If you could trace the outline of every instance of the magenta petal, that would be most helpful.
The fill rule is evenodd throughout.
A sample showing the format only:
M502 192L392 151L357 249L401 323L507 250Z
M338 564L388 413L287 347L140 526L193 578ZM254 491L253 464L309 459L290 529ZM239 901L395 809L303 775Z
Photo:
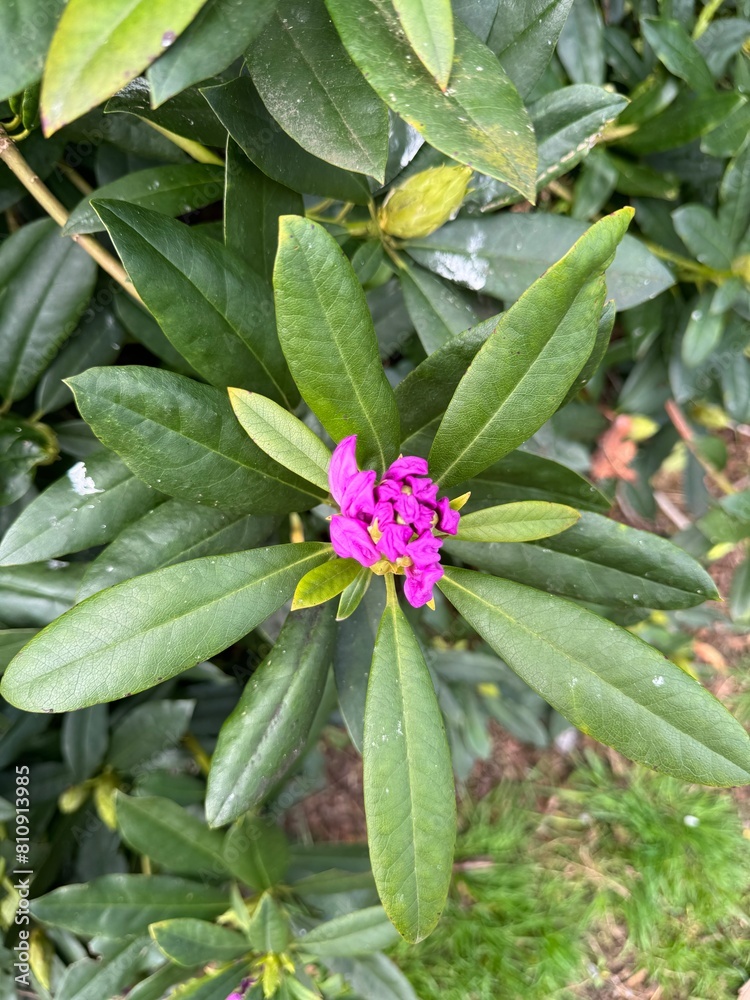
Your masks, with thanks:
M426 532L432 532L433 527L433 523L436 513L432 508L420 504L420 511L418 517L414 518L411 522L416 533L420 535Z
M377 545L377 549L387 559L394 564L399 557L406 555L407 545L413 533L410 526L393 523L382 529L382 536Z
M387 502L378 502L375 507L373 514L373 521L377 520L379 528L382 530L388 525L393 523L395 519L395 513L392 504Z
M450 502L447 497L443 497L437 504L438 512L439 516L438 521L438 525L439 530L451 535L456 535L460 519L460 513L450 508Z
M415 456L402 456L393 462L389 467L385 474L385 479L396 480L402 480L408 475L427 475L428 471L428 464L425 459Z
M397 513L402 517L404 521L412 522L419 517L421 510L420 505L416 498L408 494L402 494L395 499L393 506Z
M406 477L406 483L411 489L413 496L421 503L435 504L438 490L438 486L432 479L428 478L412 476Z
M335 449L330 460L328 477L331 494L336 502L340 505L347 486L352 477L358 472L356 457L356 451L357 439L356 435L351 435L340 442Z
M425 570L439 563L439 550L442 544L442 540L434 536L431 532L427 531L422 534L408 545L407 554L412 560L416 568L420 570Z
M358 517L363 514L369 519L373 514L375 506L374 486L377 474L373 471L357 471L350 480L345 489L340 502L341 513L349 517Z
M420 607L432 600L434 584L443 576L444 571L442 565L438 564L430 570L421 571L411 568L406 570L406 577L404 585L404 593L411 606Z
M376 490L377 498L379 502L387 502L395 500L402 495L401 483L394 480L390 480L384 479L378 486Z
M379 560L379 555L364 523L354 518L337 515L331 518L330 527L330 535L331 543L336 554L342 558L353 558L365 566L370 566Z

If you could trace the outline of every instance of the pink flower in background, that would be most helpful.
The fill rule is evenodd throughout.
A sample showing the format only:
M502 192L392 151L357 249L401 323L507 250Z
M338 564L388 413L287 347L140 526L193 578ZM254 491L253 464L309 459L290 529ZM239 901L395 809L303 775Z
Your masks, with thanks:
M330 537L334 550L341 558L352 558L381 575L390 572L405 576L404 592L407 599L415 608L431 602L433 586L444 575L439 553L443 534L456 535L460 518L458 511L451 508L447 496L437 500L438 486L429 476L427 460L414 456L401 456L392 463L378 484L375 472L359 470L356 460L356 434L341 441L332 455L329 470L330 491L341 511L331 518Z

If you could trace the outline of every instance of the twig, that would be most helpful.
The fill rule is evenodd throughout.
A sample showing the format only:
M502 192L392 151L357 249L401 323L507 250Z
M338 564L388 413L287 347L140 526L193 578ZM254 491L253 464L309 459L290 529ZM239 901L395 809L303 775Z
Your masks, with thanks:
M60 201L55 197L25 160L3 127L0 125L0 158L40 205L59 226L63 227L68 220L69 214ZM90 236L79 234L73 234L69 237L80 246L116 281L138 302L142 301L121 264L109 252Z
M685 516L667 496L662 492L657 489L654 493L654 499L657 505L662 512L675 526L680 531L687 529L691 523L689 518Z
M694 42L701 37L708 27L724 0L710 0L701 11L694 28L692 35Z
M736 489L726 476L708 462L700 453L695 445L693 432L682 412L674 400L669 399L665 404L665 409L673 425L688 449L715 484L727 495L736 493Z
M57 168L85 197L91 195L95 189L76 171L66 163L61 161L57 163Z

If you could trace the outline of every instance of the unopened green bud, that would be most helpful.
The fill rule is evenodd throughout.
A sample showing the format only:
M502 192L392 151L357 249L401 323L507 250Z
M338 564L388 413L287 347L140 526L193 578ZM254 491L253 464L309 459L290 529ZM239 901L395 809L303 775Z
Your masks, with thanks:
M61 793L58 799L58 807L61 813L68 814L76 812L83 804L89 796L90 789L87 783L71 786Z
M404 239L424 237L438 229L454 216L462 204L473 169L467 166L440 166L428 169L411 177L399 187L392 190L380 209L378 218L381 229L387 234Z

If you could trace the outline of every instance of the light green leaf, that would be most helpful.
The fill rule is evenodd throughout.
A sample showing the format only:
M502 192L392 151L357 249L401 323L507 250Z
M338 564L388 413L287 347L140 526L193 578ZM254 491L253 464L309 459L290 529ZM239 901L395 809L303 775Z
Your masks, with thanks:
M398 940L398 935L381 906L373 906L328 920L316 926L294 942L301 951L320 957L361 955L388 948Z
M332 611L329 607L290 613L274 648L249 680L236 707L221 728L209 775L206 808L207 819L214 826L226 824L259 803L294 764L305 746L324 688L330 662L333 633Z
M217 241L159 213L122 202L97 202L93 203L121 255L124 264L142 298L176 348L205 379L222 388L231 384L263 392L291 408L299 401L276 335L270 289L245 261Z
M295 216L285 216L280 221L279 249L274 274L274 280L279 336L294 378L303 397L333 439L338 441L350 434L358 434L358 457L363 464L373 463L381 472L397 457L399 442L399 420L395 399L381 364L373 324L361 286L348 261L336 242L323 227Z
M72 241L61 239L59 228L51 219L31 222L4 240L0 249L0 395L7 400L21 399L28 394L63 342L73 332L93 290L97 268L92 258Z
M342 592L338 607L336 618L338 622L348 619L356 610L370 586L373 574L368 567L361 567L356 577Z
M117 827L126 843L138 854L147 856L158 865L171 873L196 877L203 881L222 881L228 877L228 870L222 858L223 838L219 832L210 830L206 825L178 804L166 798L143 796L130 797L118 791L115 797Z
M453 18L450 0L393 0L393 4L410 44L426 68L435 79L440 88L445 92L450 76L453 62L454 42Z
M593 350L605 292L603 275L633 215L632 209L623 209L591 227L562 260L549 269L501 318L495 330L477 354L457 388L440 425L430 453L430 472L445 486L455 484L484 470L532 435L555 411Z
M208 79L219 73L241 56L261 31L273 12L277 0L255 0L251 3L238 3L234 0L208 0L188 27L160 58L149 67L147 74L155 107L192 85Z
M198 919L188 918L177 918L157 922L150 925L149 933L159 949L168 959L183 967L193 968L213 962L222 963L240 957L249 951L250 945L248 939L226 927Z
M448 567L439 587L469 623L522 679L579 729L637 761L693 783L726 786L750 783L750 737L704 687L643 641L585 609L512 582Z
M240 389L229 388L229 399L238 421L255 444L279 464L319 487L324 493L328 493L328 469L332 453L315 433L293 414L266 397Z
M456 826L455 796L450 753L434 687L418 643L392 592L378 630L368 686L363 739L364 791L370 855L374 878L386 912L400 934L412 943L421 940L435 927L444 905L450 883Z
M566 217L547 213L511 213L503 212L481 219L458 219L425 239L409 241L406 249L416 261L444 277L508 302L518 299L528 287L572 247L587 230L586 224ZM625 235L607 274L607 297L614 299L618 310L627 309L655 297L674 283L674 277L667 267L634 237Z
M226 392L155 368L131 366L92 369L70 380L80 412L102 442L116 452L140 479L174 497L242 513L278 513L307 509L326 498L327 494L289 472L256 447L236 423Z
M126 527L104 551L88 566L77 598L79 602L97 592L122 581L177 563L204 556L215 555L255 548L267 539L276 523L276 518L235 514L171 498Z
M215 165L198 163L157 166L130 173L99 188L75 207L63 229L63 235L104 231L105 226L91 205L91 198L123 201L173 217L179 216L220 200L223 194L223 169Z
M322 604L342 593L358 576L362 567L355 559L345 559L335 558L312 570L301 579L295 591L292 604L292 610L297 610Z
M618 607L668 608L690 607L719 595L708 573L688 554L663 538L625 525L593 513L584 513L578 522L564 532L537 543L480 544L446 541L447 550L471 565L503 577L576 599Z
M3 679L3 696L26 711L65 711L119 698L150 687L218 653L248 633L289 599L300 577L313 566L330 557L330 546L318 542L278 546L195 560L162 569L93 595L34 637L7 669Z
M13 565L38 562L103 544L112 539L126 526L160 503L164 497L136 478L118 457L109 452L102 452L74 465L26 507L0 541L0 565Z
M0 568L0 606L2 610L2 621L7 625L15 627L27 627L44 626L70 608L75 599L75 595L86 568L84 563L64 563L53 561L41 563Z
M226 834L224 845L224 857L232 873L244 883L257 891L263 890L274 886L285 876L289 862L289 850L286 838L281 828L268 818L247 813L236 822Z
M487 508L461 516L456 540L474 542L519 542L548 537L563 531L575 524L580 516L578 511L560 504L537 501L523 501Z
M264 954L271 952L277 953L286 951L291 935L288 916L271 894L264 892L252 916L248 930L248 934L254 949Z
M23 2L0 4L0 32L5 48L5 57L0 65L0 100L4 101L38 81L41 77L45 56L58 19L65 5L64 0L23 0Z
M337 626L333 665L339 706L352 742L361 754L362 748L366 695L376 635L385 609L385 588L382 578L378 578L368 569L371 583L355 611Z
M449 88L444 93L426 69L414 61L398 17L390 0L327 0L329 10L338 31L352 58L375 90L390 107L418 130L433 147L485 174L508 183L526 197L535 198L536 154L532 127L519 95L494 55L459 21L455 22L455 53Z
M342 168L374 176L383 183L388 147L388 111L349 58L329 17L323 0L279 0L269 23L247 54L252 79L265 105L284 131L304 148L319 158Z
M88 936L100 935L115 938L144 933L151 922L178 917L210 919L219 915L227 908L228 900L224 891L196 882L171 876L116 874L103 876L88 883L66 885L34 900L32 906L34 916L43 923Z
M685 28L679 21L669 18L648 18L642 18L641 25L644 38L659 59L671 73L687 82L692 89L698 92L713 91L714 81L709 67Z
M50 46L46 61L41 97L42 124L45 135L49 135L111 96L136 76L164 50L191 21L206 0L119 0L103 4L97 0L68 0Z

